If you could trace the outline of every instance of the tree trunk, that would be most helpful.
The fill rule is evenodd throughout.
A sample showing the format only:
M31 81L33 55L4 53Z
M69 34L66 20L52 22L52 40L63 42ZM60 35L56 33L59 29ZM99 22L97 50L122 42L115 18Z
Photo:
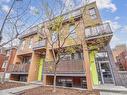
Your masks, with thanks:
M55 64L54 71L54 79L53 88L53 92L56 92L56 72L57 64Z

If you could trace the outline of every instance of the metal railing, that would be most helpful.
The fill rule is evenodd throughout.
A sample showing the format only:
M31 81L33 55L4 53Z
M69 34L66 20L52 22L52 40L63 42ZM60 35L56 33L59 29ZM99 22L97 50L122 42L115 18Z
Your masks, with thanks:
M27 48L27 50L24 46L23 50L20 46L18 50L17 51L18 56L20 54L32 53L32 49L31 48Z
M14 73L12 72L17 73L28 73L30 64L11 64L8 66L8 70L7 71L11 73Z
M67 60L63 60L59 62L57 66L56 72L59 73L73 73L71 74L80 73L84 73L83 62L83 60L69 60L65 61ZM54 62L45 62L44 67L44 73L48 74L53 73L54 73Z
M107 34L112 34L112 31L110 26L109 23L105 23L105 24L94 26L96 27L90 27L85 29L85 37L88 38L99 36L101 36Z
M33 45L33 50L39 49L45 47L46 45L46 40L42 40L42 41L35 42Z

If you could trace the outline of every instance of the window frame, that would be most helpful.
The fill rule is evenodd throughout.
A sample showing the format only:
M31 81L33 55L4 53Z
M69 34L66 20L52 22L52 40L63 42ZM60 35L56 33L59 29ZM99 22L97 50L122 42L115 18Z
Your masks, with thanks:
M70 24L69 27L69 36L73 39L75 39L77 36L75 26L75 24ZM72 27L72 28L71 29L71 27ZM72 30L73 30L73 31L72 32ZM71 35L71 33L72 33L72 34Z
M93 19L97 19L97 15L96 8L94 7L89 9L89 14L92 20Z

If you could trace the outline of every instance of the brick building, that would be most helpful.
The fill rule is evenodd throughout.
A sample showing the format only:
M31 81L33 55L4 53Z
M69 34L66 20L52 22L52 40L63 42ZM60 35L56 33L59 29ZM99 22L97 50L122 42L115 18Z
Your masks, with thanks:
M83 45L76 37L74 42L68 38L62 49L66 49L67 47L71 47L75 46L79 47L82 46L82 48L74 50L76 51L76 52L72 54L66 54L66 52L64 52L65 55L63 59L58 65L57 69L57 73L56 84L59 86L76 87L85 88L89 88L95 86L93 85L108 84L114 84L114 77L113 72L111 68L111 66L113 58L112 53L110 49L109 43L113 35L109 24L107 23L103 23L100 16L99 11L97 7L95 2L94 2L87 5L71 11L62 15L64 18L63 27L63 31L64 35L72 30L76 23L80 23L79 24L75 30L73 37L78 36L83 39ZM50 70L53 66L53 53L51 50L50 44L47 44L47 39L41 35L44 31L38 28L42 26L44 30L49 31L50 27L49 24L48 26L49 20L29 29L25 34L24 34L20 36L21 43L16 53L13 64L9 65L8 71L11 75L11 79L13 80L20 81L25 81L29 82L36 81L42 81L44 85L53 85L53 79L54 75L52 70ZM69 23L68 15L73 15L74 19L74 23L72 24ZM55 53L57 56L57 48L58 47L54 46ZM91 74L89 74L85 72L89 72ZM78 42L76 44L75 41L76 41ZM61 53L61 57L63 56Z

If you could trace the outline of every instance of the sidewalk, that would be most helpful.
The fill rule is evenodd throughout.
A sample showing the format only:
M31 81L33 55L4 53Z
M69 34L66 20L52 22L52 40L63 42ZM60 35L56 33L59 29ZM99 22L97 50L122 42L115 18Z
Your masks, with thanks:
M0 95L15 95L10 93L15 93L25 90L35 88L40 86L42 85L38 85L30 84L30 85L19 87L9 89L1 90L0 91Z
M106 85L101 85L97 86L94 86L94 89L100 90L100 95L127 95L127 88L126 88L122 86Z

